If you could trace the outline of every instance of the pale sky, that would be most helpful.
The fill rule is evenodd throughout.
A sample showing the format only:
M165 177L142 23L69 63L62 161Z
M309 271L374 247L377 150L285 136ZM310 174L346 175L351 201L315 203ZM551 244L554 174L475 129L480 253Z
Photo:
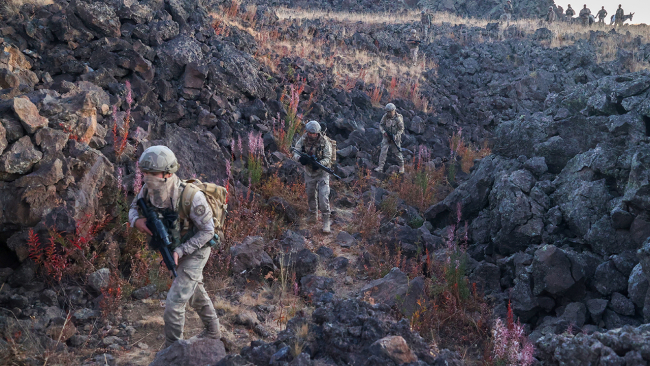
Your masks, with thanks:
M577 15L585 3L594 15L599 11L603 5L608 13L606 20L609 25L610 16L614 14L620 3L626 15L631 12L635 12L633 19L632 24L644 23L650 25L650 0L621 0L615 1L609 0L605 1L599 0L555 0L556 5L561 5L565 11L567 7L567 4L571 4ZM628 20L626 24L631 23Z

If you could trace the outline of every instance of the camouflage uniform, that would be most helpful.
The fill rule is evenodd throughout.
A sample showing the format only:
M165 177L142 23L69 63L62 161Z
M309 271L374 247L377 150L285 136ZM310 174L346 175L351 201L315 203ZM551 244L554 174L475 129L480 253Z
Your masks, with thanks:
M185 308L188 303L198 314L205 327L205 335L210 338L220 339L219 321L211 300L203 286L203 269L210 255L211 249L206 243L214 237L214 224L210 207L204 194L199 191L195 195L191 204L189 221L182 224L178 218L175 224L169 226L173 240L173 249L179 258L177 270L178 277L175 278L167 295L164 314L166 347L182 338L185 320ZM146 194L151 208L161 216L166 209L178 213L181 197L184 184L174 175L170 179L175 179L168 207L159 208L151 205L150 195L146 182L131 205L129 213L129 222L133 228L137 219L141 218L137 204L137 200ZM181 243L183 236L191 236L187 240Z
M400 172L403 172L404 168L404 162L401 150L401 138L404 132L404 124L402 115L395 112L394 117L389 117L387 112L382 118L379 125L382 136L381 151L378 164L377 171L382 171L386 162L388 151L390 150L392 154L395 154L399 163ZM388 136L386 136L386 132L391 133L394 137L395 141L399 148L394 145Z
M407 41L407 44L410 50L411 57L413 61L414 64L417 63L418 54L419 48L419 42L420 40L415 29L411 29L410 36Z
M330 192L329 181L329 174L323 170L318 168L314 169L310 164L304 165L305 186L310 214L310 221L315 222L317 217L319 208L323 216L324 231L329 232L330 209L329 196ZM314 155L319 163L327 167L331 166L331 159L333 154L331 144L319 133L318 139L312 140L308 138L307 133L303 134L296 144L294 148L309 155ZM300 157L298 154L294 154L294 160L298 161ZM324 229L327 225L327 230Z
M615 16L615 26L622 26L623 24L624 11L621 6L620 4L619 7L616 11Z
M589 24L589 16L591 13L590 8L589 10L586 6L580 11L579 16L580 18L583 26L588 26Z
M552 7L549 7L549 10L547 14L547 20L549 24L554 22L556 19L556 14Z
M604 20L608 13L607 12L603 7L602 9L598 11L597 15L598 19L598 23L602 23L603 24L605 23Z
M575 12L569 3L567 10L566 11L566 17L569 22L575 14Z
M421 14L421 22L423 30L424 40L428 42L428 36L429 30L432 24L432 20L431 15L424 11L422 11Z

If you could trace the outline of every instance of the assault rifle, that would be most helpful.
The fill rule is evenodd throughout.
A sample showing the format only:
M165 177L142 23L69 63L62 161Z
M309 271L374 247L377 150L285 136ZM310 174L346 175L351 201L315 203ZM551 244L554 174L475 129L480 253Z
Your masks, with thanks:
M387 135L389 139L400 152L407 152L411 154L412 155L414 155L415 154L411 151L405 148L400 147L397 143L394 137L394 135L387 131L384 133Z
M300 155L301 159L307 159L308 162L316 169L321 169L332 175L339 180L343 178L335 174L333 170L323 165L316 160L315 157L309 155L295 148L291 148L292 151Z
M423 41L419 40L408 39L406 42L408 43L420 45L422 42Z
M171 237L163 223L153 210L149 209L144 198L140 198L137 202L145 215L147 228L153 233L150 244L151 247L160 251L164 262L167 268L173 273L174 277L177 277L176 266L170 251L171 244Z

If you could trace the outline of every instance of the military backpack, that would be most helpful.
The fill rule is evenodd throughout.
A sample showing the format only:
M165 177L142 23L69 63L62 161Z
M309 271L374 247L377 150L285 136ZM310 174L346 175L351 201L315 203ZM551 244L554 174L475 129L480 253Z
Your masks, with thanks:
M189 221L191 205L195 195L199 191L203 192L212 211L214 224L214 237L207 243L212 247L219 246L224 238L224 225L227 212L227 191L225 187L217 185L213 183L204 183L199 180L191 179L182 181L185 186L181 195L181 201L179 211L179 215L182 221L186 222Z

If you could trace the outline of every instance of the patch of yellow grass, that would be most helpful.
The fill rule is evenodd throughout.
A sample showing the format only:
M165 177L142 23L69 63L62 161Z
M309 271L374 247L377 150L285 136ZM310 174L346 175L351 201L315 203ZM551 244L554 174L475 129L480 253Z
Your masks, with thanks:
M10 17L14 16L18 14L22 6L28 4L32 4L36 6L44 6L54 4L53 0L2 0L4 4L0 5L0 15L6 17Z

